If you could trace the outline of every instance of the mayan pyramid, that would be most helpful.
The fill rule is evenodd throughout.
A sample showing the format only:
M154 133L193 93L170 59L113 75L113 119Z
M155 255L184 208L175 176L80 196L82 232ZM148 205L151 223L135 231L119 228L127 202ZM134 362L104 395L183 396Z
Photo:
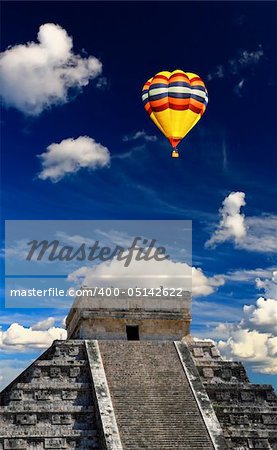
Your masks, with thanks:
M213 342L194 340L190 335L190 295L185 291L181 299L164 302L148 301L144 298L129 299L123 296L119 299L80 298L75 301L67 317L68 340L57 341L4 390L1 395L0 420L0 450L34 450L51 449L152 450L273 449L277 450L277 409L276 398L272 386L250 384L242 363L223 360Z

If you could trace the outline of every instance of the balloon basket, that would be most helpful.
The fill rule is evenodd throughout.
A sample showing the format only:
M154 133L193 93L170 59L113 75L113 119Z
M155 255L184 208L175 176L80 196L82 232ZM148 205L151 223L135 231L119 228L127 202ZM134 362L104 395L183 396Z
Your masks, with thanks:
M171 156L173 157L171 158L179 158L179 153L177 149L174 149L172 152Z

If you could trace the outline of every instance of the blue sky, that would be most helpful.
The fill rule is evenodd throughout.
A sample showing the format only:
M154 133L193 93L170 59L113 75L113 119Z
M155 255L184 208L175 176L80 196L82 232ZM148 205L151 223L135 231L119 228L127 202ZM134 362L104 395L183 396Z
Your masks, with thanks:
M32 41L37 43L37 34L40 26L49 23L59 25L73 40L73 53L84 60L92 56L103 63L79 90L74 84L67 92L67 98L57 97L55 105L46 108L44 103L40 114L29 114L21 99L6 90L1 121L2 149L2 220L11 219L147 219L151 220L188 219L193 220L193 263L208 279L221 274L225 279L221 286L213 286L211 294L194 297L192 329L194 335L224 340L221 349L228 356L244 360L250 370L251 379L256 382L273 382L272 340L274 324L267 303L256 305L260 296L273 298L272 292L276 285L271 280L276 261L275 257L274 224L276 217L276 146L275 134L276 114L273 104L276 97L276 42L274 35L276 24L276 4L269 2L235 3L205 2L147 2L83 2L4 2L2 24L2 50ZM141 89L145 81L159 71L176 69L198 73L205 82L209 93L209 103L205 115L180 145L180 160L171 159L170 145L148 118L141 101ZM58 180L38 178L42 169L42 159L36 156L45 153L51 144L86 135L109 151L109 163L103 167L83 168ZM220 220L219 209L231 192L243 193L237 212L241 218L247 234L242 239L231 233L213 247L204 246L217 228ZM60 326L66 310L13 310L5 308L2 297L0 315L2 339L12 323L16 322L27 329L50 316L56 318L56 328ZM19 347L2 344L0 369L5 366L14 367L13 359L20 361L21 368L41 351L31 345ZM31 78L24 82L15 76L15 84L23 82L23 89L32 88ZM251 353L253 349L265 354L257 362ZM41 93L46 88L43 82L44 72L41 76ZM243 305L252 305L252 310L243 311ZM46 91L44 98L52 105ZM7 72L1 75L7 80ZM253 339L255 344L250 352Z

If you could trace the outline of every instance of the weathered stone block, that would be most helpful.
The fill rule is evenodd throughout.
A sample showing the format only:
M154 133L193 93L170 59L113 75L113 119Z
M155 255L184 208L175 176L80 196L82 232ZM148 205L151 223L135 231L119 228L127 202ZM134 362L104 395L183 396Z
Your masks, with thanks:
M23 391L21 390L15 390L11 392L10 396L10 400L22 400L23 396Z
M206 378L213 378L214 376L214 372L212 368L203 368L203 376Z
M16 424L23 425L35 425L37 421L37 417L36 414L17 414L15 420Z
M215 396L217 400L225 401L229 401L231 399L231 395L229 391L217 391L219 392L215 392Z
M64 449L68 448L67 443L65 438L45 438L44 444L44 448L47 449Z
M56 414L52 416L52 424L57 425L67 425L72 423L72 416L69 414Z
M34 391L33 396L35 400L40 400L44 401L46 400L50 400L52 396L50 392L51 391L45 390L36 390L38 391Z
M232 371L229 369L223 369L221 372L221 377L224 379L229 380L232 376Z
M80 367L74 367L70 368L69 372L69 376L72 378L74 378L80 375Z
M68 349L68 355L71 356L77 356L79 353L79 347L77 346L70 346Z
M72 400L76 399L77 395L77 391L67 390L64 391L63 390L61 396L63 400Z
M230 420L231 424L238 425L248 425L249 423L249 419L247 415L230 415Z
M193 350L193 355L196 357L201 357L205 354L203 354L203 349L200 347L194 347Z
M61 368L59 367L50 367L50 377L53 378L61 377Z
M35 367L33 371L33 377L36 378L40 378L42 373L41 369L39 367Z
M229 445L231 449L240 450L249 450L249 448L246 442L244 443L246 444L237 443L233 445L232 444L228 439Z
M273 414L267 414L262 416L263 423L265 424L272 425L276 425L277 427L277 414L271 413Z
M267 439L248 439L248 445L250 449L270 449L271 447Z
M28 448L26 440L22 439L5 439L4 442L4 450L24 450Z
M219 357L220 355L218 349L215 347L211 347L211 349L210 349L212 357Z
M255 396L253 392L247 391L241 391L240 394L242 401L246 401L251 402L255 401Z
M276 401L276 396L274 392L275 391L267 391L266 393L266 397L267 401Z
M228 391L223 391L221 394L221 396L223 401L229 401L231 398L231 393Z

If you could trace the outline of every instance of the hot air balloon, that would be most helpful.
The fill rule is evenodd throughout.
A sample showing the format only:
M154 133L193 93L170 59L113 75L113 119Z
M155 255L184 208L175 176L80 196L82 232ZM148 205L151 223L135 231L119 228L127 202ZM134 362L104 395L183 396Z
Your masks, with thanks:
M176 158L179 157L177 146L180 142L196 124L205 112L208 101L208 93L203 81L197 74L178 70L172 72L164 71L158 73L147 81L143 87L142 98L145 109L152 120L156 125L169 140L173 148L172 157Z

